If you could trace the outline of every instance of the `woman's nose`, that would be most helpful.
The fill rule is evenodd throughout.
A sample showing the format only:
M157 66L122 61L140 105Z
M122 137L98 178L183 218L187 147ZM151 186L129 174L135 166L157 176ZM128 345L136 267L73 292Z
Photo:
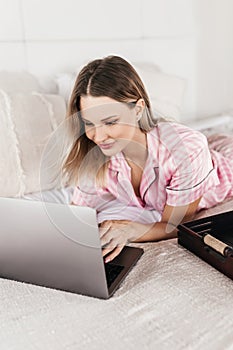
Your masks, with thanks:
M99 125L101 126L96 126L94 132L94 142L98 144L99 143L105 140L107 136L106 134L104 125Z

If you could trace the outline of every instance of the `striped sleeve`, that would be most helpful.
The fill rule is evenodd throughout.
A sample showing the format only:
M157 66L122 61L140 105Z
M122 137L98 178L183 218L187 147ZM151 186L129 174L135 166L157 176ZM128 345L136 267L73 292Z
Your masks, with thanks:
M76 205L81 206L85 206L93 208L97 207L96 206L98 201L98 197L97 192L95 192L91 193L80 189L79 186L76 186L73 193L72 202L73 203Z
M219 180L215 169L214 169L207 141L205 136L198 132L189 133L188 135L177 144L172 154L172 161L173 173L170 181L166 188L167 199L166 203L171 206L181 206L189 204L201 197L211 188L219 184Z

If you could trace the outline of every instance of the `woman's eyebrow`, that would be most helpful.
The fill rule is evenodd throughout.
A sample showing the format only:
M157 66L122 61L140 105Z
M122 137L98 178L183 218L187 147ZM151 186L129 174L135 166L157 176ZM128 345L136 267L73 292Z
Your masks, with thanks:
M84 121L91 122L89 120L83 117L80 118Z
M111 115L113 116L109 116L100 120L102 121L100 122L105 121L112 118L117 117L119 116L117 115ZM83 117L81 118L85 121L91 121Z
M118 115L114 115L107 117L103 119L101 119L101 121L105 121L109 119L114 117L118 117Z

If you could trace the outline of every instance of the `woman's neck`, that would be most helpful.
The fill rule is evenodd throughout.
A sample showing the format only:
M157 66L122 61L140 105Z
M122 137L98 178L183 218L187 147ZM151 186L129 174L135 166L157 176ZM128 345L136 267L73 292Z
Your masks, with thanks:
M127 161L132 162L138 165L143 166L144 166L145 163L147 158L148 153L147 148L147 134L142 132L139 128L138 130L135 134L135 136L131 143L127 145L123 152L124 155Z

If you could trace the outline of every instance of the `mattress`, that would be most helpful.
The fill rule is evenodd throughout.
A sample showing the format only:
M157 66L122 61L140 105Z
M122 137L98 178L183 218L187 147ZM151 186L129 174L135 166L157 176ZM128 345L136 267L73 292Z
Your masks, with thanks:
M23 283L5 279L0 279L0 296L1 300L0 313L0 342L2 350L33 350L38 349L75 350L79 349L86 350L110 348L114 350L126 349L191 350L233 350L233 308L231 307L233 298L233 281L178 244L176 238L159 242L139 243L130 244L144 249L144 254L110 300L103 300ZM49 191L42 196L49 201L55 201L69 203L72 193L72 188ZM202 217L233 209L233 198L213 208L199 212L196 217ZM24 196L28 199L41 200L41 193Z
M1 299L0 314L0 337L1 349L5 350L64 349L75 350L79 349L86 350L109 348L113 350L126 349L164 349L184 350L191 349L214 350L233 349L233 308L231 307L233 298L233 281L228 278L178 244L176 238L171 240L149 243L131 245L144 248L144 254L110 300L103 300L23 283L5 279L0 279L0 295ZM233 209L233 202L229 201L227 205L227 209Z
M64 187L66 188L53 189L46 191L30 193L25 195L20 198L24 199L31 200L37 201L35 200L56 203L60 203L67 204L71 203L72 194L73 192L73 188L71 187Z

